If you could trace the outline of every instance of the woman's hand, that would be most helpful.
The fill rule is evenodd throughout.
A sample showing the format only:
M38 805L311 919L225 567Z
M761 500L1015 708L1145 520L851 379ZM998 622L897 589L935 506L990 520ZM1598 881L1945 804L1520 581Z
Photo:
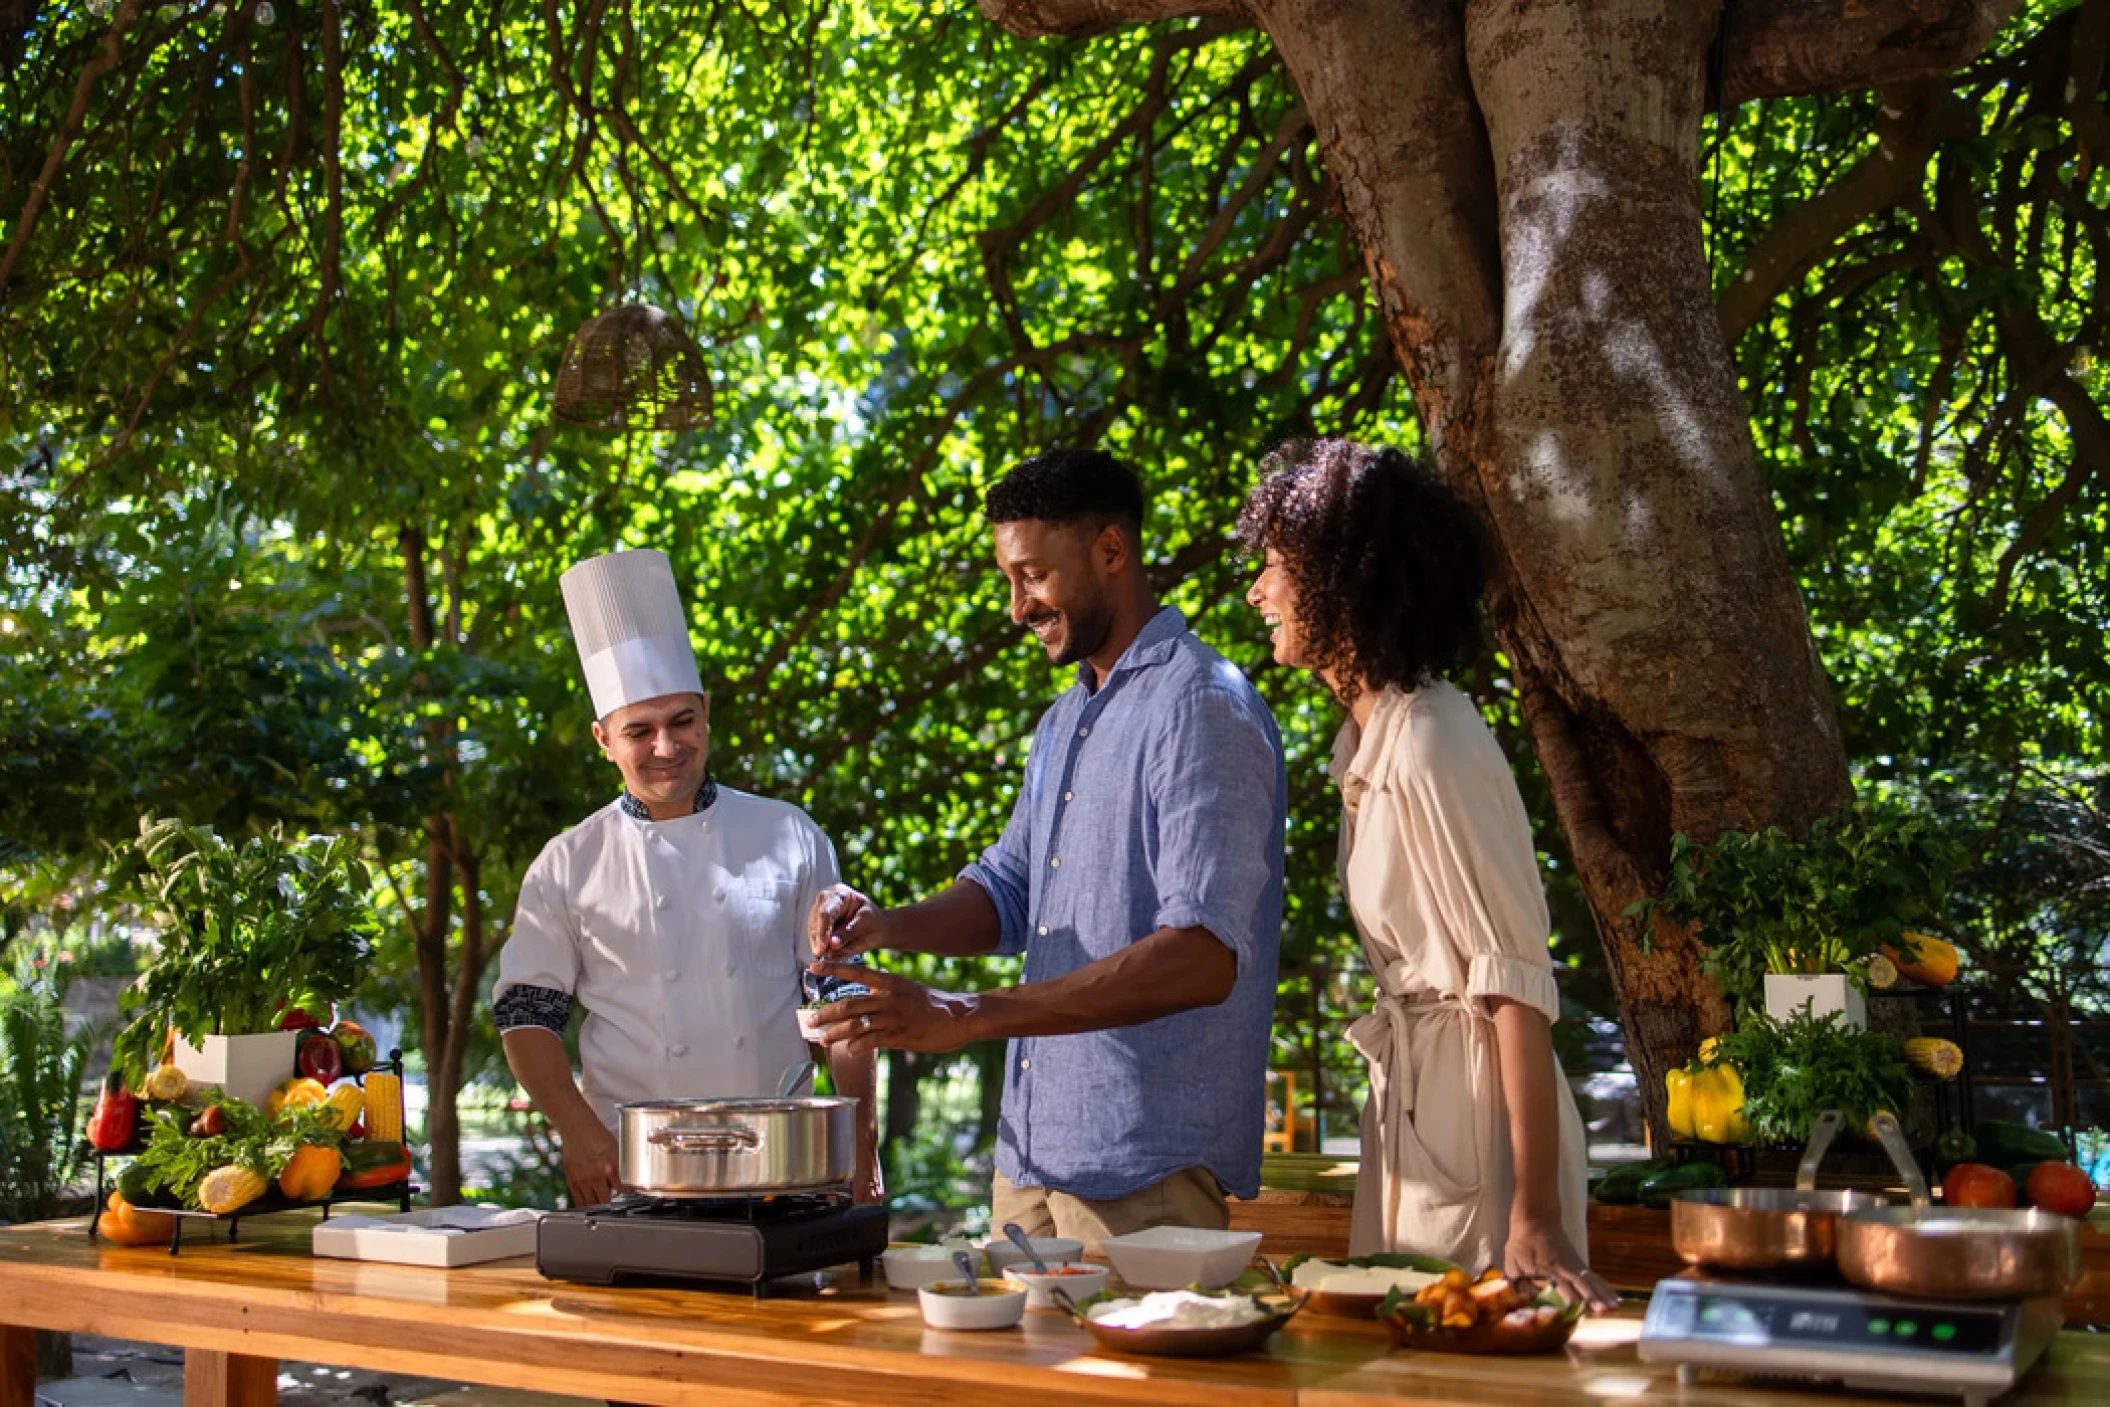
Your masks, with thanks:
M1513 1281L1529 1280L1552 1286L1569 1298L1583 1300L1593 1312L1603 1312L1619 1307L1620 1296L1604 1279L1588 1269L1571 1246L1558 1217L1522 1217L1513 1213L1504 1258L1504 1273Z

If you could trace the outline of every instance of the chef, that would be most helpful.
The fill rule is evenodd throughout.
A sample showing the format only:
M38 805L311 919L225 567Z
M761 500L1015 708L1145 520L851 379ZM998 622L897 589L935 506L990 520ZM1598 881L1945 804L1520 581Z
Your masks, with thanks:
M629 1100L771 1094L785 1070L809 1057L796 1020L807 948L805 917L816 896L839 878L832 844L799 807L722 787L708 774L709 711L671 566L664 554L650 549L611 553L585 561L562 575L562 592L595 712L594 739L622 776L623 794L547 843L522 880L511 936L501 951L493 1009L510 1068L561 1139L572 1206L599 1206L618 1192L617 1106ZM815 1048L830 1063L836 1090L860 1100L854 1193L863 1201L879 1198L872 1055ZM563 1037L574 1001L587 1011L579 1035L582 1074L575 1081Z

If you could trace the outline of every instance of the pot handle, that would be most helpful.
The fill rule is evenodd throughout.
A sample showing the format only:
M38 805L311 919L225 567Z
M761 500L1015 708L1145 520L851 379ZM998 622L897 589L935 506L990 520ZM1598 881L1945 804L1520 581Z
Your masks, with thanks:
M1810 1191L1816 1187L1816 1176L1825 1154L1833 1141L1842 1120L1841 1111L1834 1109L1822 1112L1814 1123L1797 1170L1795 1186L1798 1191Z
M1903 1136L1895 1117L1887 1111L1878 1111L1871 1117L1870 1124L1905 1185L1912 1205L1916 1208L1926 1208L1932 1203L1926 1181Z
M688 1154L754 1152L759 1148L761 1139L752 1128L738 1127L723 1129L657 1129L646 1136L649 1143L676 1153Z

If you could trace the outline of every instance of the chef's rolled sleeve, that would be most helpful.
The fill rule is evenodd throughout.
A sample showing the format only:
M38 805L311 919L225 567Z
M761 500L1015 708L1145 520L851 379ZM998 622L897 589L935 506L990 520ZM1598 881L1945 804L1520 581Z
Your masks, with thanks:
M499 973L493 989L494 1009L516 1016L526 1016L549 1005L506 1001L511 990L522 987L569 997L577 992L580 977L578 955L569 914L558 889L550 884L543 857L538 857L522 881L510 936L500 950ZM547 1025L547 1021L527 1019L514 1024Z
M1147 779L1157 817L1158 849L1150 867L1158 895L1157 928L1204 928L1232 951L1242 969L1252 963L1261 926L1270 925L1267 940L1272 946L1279 932L1272 896L1280 874L1279 805L1282 783L1281 755L1250 709L1231 693L1212 689L1189 695L1174 708L1149 758Z

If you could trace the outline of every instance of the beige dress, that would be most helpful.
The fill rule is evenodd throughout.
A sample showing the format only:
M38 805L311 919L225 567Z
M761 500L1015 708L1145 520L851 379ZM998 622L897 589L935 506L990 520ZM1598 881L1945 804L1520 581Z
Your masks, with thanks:
M1547 947L1550 927L1527 818L1509 766L1473 703L1452 685L1437 681L1410 694L1390 688L1378 698L1366 733L1351 718L1336 739L1331 771L1343 795L1340 876L1379 990L1376 1010L1352 1023L1348 1037L1371 1064L1371 1089L1362 1124L1362 1153L1351 1235L1351 1254L1398 1250L1447 1257L1473 1268L1502 1264L1513 1187L1508 1118L1488 997L1514 998L1557 1020L1558 998ZM1579 1254L1585 1255L1585 1131L1557 1059L1543 1072L1558 1090L1561 1210L1566 1233Z

